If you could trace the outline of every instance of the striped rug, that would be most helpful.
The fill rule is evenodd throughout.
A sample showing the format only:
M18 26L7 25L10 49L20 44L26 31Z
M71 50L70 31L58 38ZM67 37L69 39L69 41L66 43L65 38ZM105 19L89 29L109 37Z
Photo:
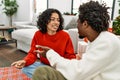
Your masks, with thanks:
M31 79L27 77L24 73L22 73L21 69L17 69L13 67L1 67L0 70L0 80L31 80Z

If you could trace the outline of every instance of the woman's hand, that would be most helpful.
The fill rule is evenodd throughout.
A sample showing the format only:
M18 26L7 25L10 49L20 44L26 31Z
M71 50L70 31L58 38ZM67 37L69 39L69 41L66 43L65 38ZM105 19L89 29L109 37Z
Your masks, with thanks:
M24 67L26 62L25 60L21 60L14 62L10 65L15 67L19 69L20 69Z
M46 58L46 53L49 49L50 51L50 48L46 46L36 45L37 50L33 51L35 52Z

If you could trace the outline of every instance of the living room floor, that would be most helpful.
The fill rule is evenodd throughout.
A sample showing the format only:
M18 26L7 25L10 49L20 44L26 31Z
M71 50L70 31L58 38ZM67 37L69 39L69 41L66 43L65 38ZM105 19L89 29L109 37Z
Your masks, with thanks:
M31 79L27 77L28 76L24 74L21 69L17 69L17 68L11 66L12 61L13 62L21 59L27 55L28 54L24 52L17 49L16 50L15 43L11 43L13 44L0 45L0 80L31 80Z
M0 80L31 80L31 79L27 77L28 76L24 74L21 69L17 69L17 68L11 66L11 62L12 63L15 61L23 59L27 54L27 53L17 49L16 47L16 43L10 43L8 44L0 44ZM5 37L7 40L11 39L11 37L6 31L5 33ZM0 35L2 35L2 33L0 30Z
M9 67L10 66L12 62L22 59L27 55L27 53L17 49L15 45L15 43L10 43L12 44L0 45L0 67Z
M0 67L9 67L10 66L12 62L22 59L27 55L27 53L17 49L16 46L16 44L14 43L10 43L8 44L4 44L0 45ZM6 39L10 39L10 35L6 32L5 33L5 37ZM0 35L2 35L2 33L0 30Z

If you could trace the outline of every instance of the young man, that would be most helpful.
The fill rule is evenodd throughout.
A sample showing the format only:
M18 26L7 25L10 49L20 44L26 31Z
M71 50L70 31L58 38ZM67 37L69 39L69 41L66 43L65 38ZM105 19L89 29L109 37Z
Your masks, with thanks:
M83 54L82 59L79 60L75 59L69 60L62 57L53 50L47 47L43 46L38 46L44 50L42 51L35 51L37 52L48 59L50 63L53 68L44 66L45 67L40 67L34 72L33 76L33 80L120 80L120 41L117 37L117 36L107 31L109 26L109 16L107 11L108 7L106 7L106 4L100 4L96 1L91 1L89 2L84 4L79 7L79 17L77 23L78 21L78 30L80 37L87 37L90 42L90 44L89 44L85 54Z

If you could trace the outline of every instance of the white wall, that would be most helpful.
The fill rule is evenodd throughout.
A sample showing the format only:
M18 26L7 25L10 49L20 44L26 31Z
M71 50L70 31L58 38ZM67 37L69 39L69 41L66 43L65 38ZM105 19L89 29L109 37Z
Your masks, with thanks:
M33 13L33 9L32 4L33 6L33 0L17 0L19 6L18 11L13 17L13 21L31 21L32 19ZM49 0L49 1L48 5L49 3L48 7L51 8L55 8L61 11L62 13L67 12L71 12L71 0ZM8 25L8 19L4 13L2 13L2 8L0 5L0 24L3 24ZM116 0L115 12L114 13L114 19L117 15L118 17L118 11L119 5L118 7L118 2L117 1L119 0ZM1 0L0 1L1 3Z
M113 19L115 19L119 14L118 9L119 11L120 7L118 3L118 0L116 0L115 5L114 13L113 17L114 15Z
M2 10L2 8L4 7L0 6L0 24L5 24L5 15ZM2 3L0 3L0 4L1 4ZM1 2L1 0L0 1Z
M29 21L31 17L30 17L32 13L31 12L32 7L31 6L31 1L33 0L17 0L19 7L16 15L14 19L16 21Z
M30 21L32 17L33 11L32 12L33 8L32 10L33 7L31 7L32 3L33 3L32 0L17 0L18 5L19 5L17 13L14 15L13 16L13 22L16 21ZM0 6L0 24L3 24L8 25L9 24L8 21L9 23L8 18L3 12L2 14L2 6ZM0 1L1 3L1 0Z
M51 8L55 8L59 10L60 10L61 13L67 12L71 13L71 4L72 0L49 0L49 4L48 7Z
M0 8L0 24L8 24L8 21L6 16L5 13L4 14L2 8L3 10L3 5L1 5ZM0 0L0 5L1 3L1 1L3 0Z

